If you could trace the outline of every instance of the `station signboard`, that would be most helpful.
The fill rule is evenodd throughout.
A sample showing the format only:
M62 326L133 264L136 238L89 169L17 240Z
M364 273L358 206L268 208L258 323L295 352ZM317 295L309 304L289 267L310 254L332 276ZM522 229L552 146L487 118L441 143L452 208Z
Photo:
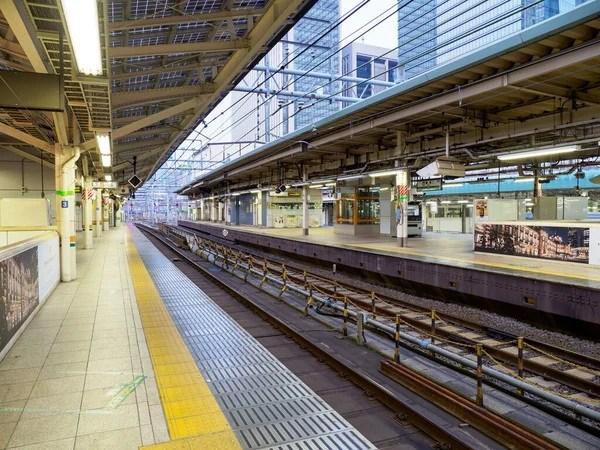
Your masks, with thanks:
M116 189L117 187L117 182L113 181L106 181L102 182L92 182L92 188L109 189Z

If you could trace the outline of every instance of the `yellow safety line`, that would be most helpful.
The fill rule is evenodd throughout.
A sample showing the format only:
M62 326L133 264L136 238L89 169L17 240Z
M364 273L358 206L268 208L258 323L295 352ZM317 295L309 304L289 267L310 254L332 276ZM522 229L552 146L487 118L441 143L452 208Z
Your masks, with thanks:
M494 267L503 268L517 271L521 271L544 274L564 278L571 278L596 281L600 281L600 278L582 275L573 274L569 274L562 272L556 272L542 269L519 266L518 267L508 264L479 261L474 261L451 257L434 255L401 249L385 248L362 244L345 243L341 242L336 242L335 245L346 246L350 246L374 250L393 252L401 254L406 254L414 256L418 256L463 263L470 264L474 266L480 265Z
M135 293L146 339L172 441L143 447L142 449L162 450L169 449L241 449L236 437L173 322L133 242L130 230L127 231L126 250Z

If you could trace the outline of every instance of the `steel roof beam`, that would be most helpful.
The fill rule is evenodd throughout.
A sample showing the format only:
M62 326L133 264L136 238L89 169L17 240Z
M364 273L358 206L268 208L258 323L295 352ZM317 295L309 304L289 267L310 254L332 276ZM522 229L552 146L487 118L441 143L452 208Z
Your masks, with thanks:
M121 138L128 135L130 133L146 127L172 116L180 114L188 110L197 108L201 102L201 100L195 97L194 99L188 100L178 105L166 109L160 112L142 118L136 121L119 128L112 133L112 138L113 140Z
M129 29L167 26L192 23L206 22L220 20L226 20L236 18L247 18L253 16L261 16L265 13L265 9L239 9L241 10L224 11L209 13L182 15L176 15L164 17L157 17L134 20L130 20L114 22L109 24L109 31L117 31Z
M0 122L0 133L5 134L35 147L41 150L54 154L55 152L54 145L52 144L37 138L29 134L11 127L5 124Z
M252 48L251 42L247 39L237 39L232 41L206 42L174 44L169 44L134 46L114 47L110 48L109 55L112 58L121 58L168 55L192 53L217 52L240 50Z
M113 150L114 154L120 154L128 152L137 150L141 150L155 147L160 146L165 146L169 144L169 141L164 139L149 139L147 140L136 140L131 143L118 145L114 146Z
M600 104L600 97L592 94L555 86L551 86L546 84L537 84L532 88L525 86L520 90L536 95L540 95L550 97L566 99L570 99L574 98L584 102L595 104Z
M203 83L196 86L179 87L156 89L149 89L112 93L112 105L113 109L117 109L129 106L133 104L145 104L149 102L159 102L175 98L186 97L191 97L212 94L215 88L214 84L210 83Z
M256 55L265 50L265 47L276 33L297 10L302 4L304 0L274 0L269 3L268 8L248 34L246 39L238 39L231 42L237 43L244 40L252 45L245 51L236 51L224 66L214 80L216 87L215 93L205 102L208 106L219 101L221 92L225 91L235 78L246 70L248 65ZM196 123L203 111L196 110L195 114L184 124ZM163 154L150 171L151 174L156 170L164 156ZM183 133L187 133L187 131L183 131L175 137L174 142L181 139Z
M111 80L120 80L149 75L157 75L165 73L191 71L203 68L210 68L214 66L224 65L225 61L220 62L209 62L176 66L160 67L159 68L116 74L111 75Z

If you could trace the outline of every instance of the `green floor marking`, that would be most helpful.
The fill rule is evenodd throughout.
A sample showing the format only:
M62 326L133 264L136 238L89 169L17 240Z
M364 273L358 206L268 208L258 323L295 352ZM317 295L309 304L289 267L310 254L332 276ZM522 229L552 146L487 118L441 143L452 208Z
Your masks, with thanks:
M147 377L145 376L136 376L132 382L125 384L113 398L107 406L107 408L111 409L115 409L129 397L135 390Z

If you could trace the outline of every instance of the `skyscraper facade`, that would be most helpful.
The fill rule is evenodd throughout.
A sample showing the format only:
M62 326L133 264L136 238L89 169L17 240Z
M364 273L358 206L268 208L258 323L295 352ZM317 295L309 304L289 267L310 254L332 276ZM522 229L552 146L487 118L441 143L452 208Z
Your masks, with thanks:
M398 48L400 79L410 78L469 53L573 8L585 2L585 0L491 0L483 2L467 2L461 0L398 0Z
M306 51L294 60L295 70L307 70L337 75L339 74L339 57L336 53L339 45L339 27L332 28L340 18L340 9L339 0L320 0L311 9L296 25L293 30L294 53L292 57L298 54L331 28L333 29ZM297 129L310 124L339 110L341 106L337 103L324 101L317 102L302 100L294 102L294 128ZM329 95L337 93L342 83L334 82L321 88L318 88L328 82L308 77L304 77L294 83L294 91L299 92L310 92L317 88L320 94Z
M431 69L436 65L436 29L437 0L398 0L398 61L399 80L407 79Z

